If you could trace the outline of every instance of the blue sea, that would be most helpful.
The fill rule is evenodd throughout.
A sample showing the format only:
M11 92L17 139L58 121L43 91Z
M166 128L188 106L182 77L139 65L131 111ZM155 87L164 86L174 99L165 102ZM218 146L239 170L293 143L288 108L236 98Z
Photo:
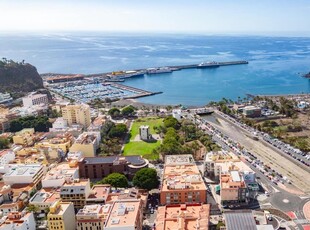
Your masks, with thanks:
M203 105L211 101L216 101L224 97L233 99L242 98L249 94L281 94L310 92L310 81L301 77L299 73L305 73L310 71L310 38L302 37L274 37L252 36L221 36L166 34L123 34L101 33L46 33L44 34L0 34L0 56L19 61L23 60L36 66L40 73L52 72L57 73L99 73L120 70L128 70L161 66L189 64L195 64L205 61L224 61L245 60L249 61L249 65L228 66L211 69L191 69L173 72L172 74L164 74L140 77L125 80L124 84L152 91L162 91L163 94L138 99L146 103L164 104Z

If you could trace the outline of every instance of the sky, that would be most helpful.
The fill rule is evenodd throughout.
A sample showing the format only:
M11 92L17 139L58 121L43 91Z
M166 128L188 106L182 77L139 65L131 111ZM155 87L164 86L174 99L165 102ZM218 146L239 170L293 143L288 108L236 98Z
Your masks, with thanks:
M302 35L310 35L310 0L201 0L88 0L0 0L0 31L106 31L129 32L157 32L172 33L176 32L189 33L256 34L266 33L271 34Z

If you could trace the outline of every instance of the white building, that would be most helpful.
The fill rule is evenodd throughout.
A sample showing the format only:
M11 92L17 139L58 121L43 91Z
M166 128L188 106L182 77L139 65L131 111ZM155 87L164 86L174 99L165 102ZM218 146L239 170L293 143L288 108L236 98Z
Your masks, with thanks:
M96 204L92 205L87 205L82 209L80 209L76 215L77 222L77 226L76 229L79 230L90 229L103 230L104 228L105 219L108 215L108 213L110 210L111 204L102 205Z
M224 173L228 173L230 171L234 169L236 169L241 172L255 173L243 162L235 155L233 153L222 150L223 151L213 152L208 152L205 156L204 163L203 167L204 175L214 178L215 180L219 180L220 175Z
M14 160L15 158L15 153L12 151L8 149L6 150L0 150L0 168L7 164L8 164Z
M58 117L52 125L52 129L56 130L63 129L67 128L68 127L68 123L67 122L64 118L60 117Z
M34 230L36 229L36 225L33 213L17 212L12 212L8 214L8 216L3 217L0 221L0 230Z
M67 156L67 160L70 161L74 160L79 161L83 158L84 158L84 154L80 151L75 151L73 152L68 152Z
M31 107L35 105L39 105L41 104L48 105L48 98L46 94L30 94L22 98L23 102L23 106L26 107Z
M60 200L60 197L59 192L55 191L51 191L51 192L43 190L42 188L41 190L34 194L29 201L29 204L34 205L39 208L37 212L40 213L46 212L48 208L49 208Z
M45 188L56 188L60 187L64 184L66 180L75 180L79 178L79 172L78 167L73 167L68 164L69 163L63 163L65 164L60 164L50 170L45 176L42 180L42 187Z
M29 184L33 183L36 184L40 182L43 176L44 172L44 168L42 165L38 164L30 164L28 165L12 165L12 166L8 171L8 172L3 175L3 180L5 184L5 185L22 184Z
M13 101L13 99L9 93L0 93L0 104L5 104L9 103Z
M139 127L139 132L141 141L142 140L150 140L152 137L150 133L150 129L148 125L143 125Z

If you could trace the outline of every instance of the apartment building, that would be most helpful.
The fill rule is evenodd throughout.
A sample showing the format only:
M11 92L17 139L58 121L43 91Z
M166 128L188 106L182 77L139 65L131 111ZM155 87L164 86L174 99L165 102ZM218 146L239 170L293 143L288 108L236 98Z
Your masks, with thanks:
M67 121L68 125L76 124L80 124L84 126L84 128L87 128L91 123L90 109L88 105L84 104L80 104L82 105L68 105L64 107L61 108L62 113L62 117Z
M44 168L42 165L38 164L30 164L28 165L9 165L11 166L8 170L8 172L3 175L3 180L6 185L23 184L34 184L36 185L40 183L42 179L44 172Z
M100 141L101 141L101 137L100 132L84 132L79 136L73 144L70 149L70 151L80 151L83 153L85 157L92 157L96 156L96 152L99 147Z
M63 153L67 153L73 142L73 137L70 133L66 133L64 134L59 134L52 138L43 140L35 144L35 148L56 149L60 149Z
M47 106L48 104L48 98L46 94L30 94L22 98L24 108L25 107L31 107L37 105L43 104Z
M85 179L81 180L77 179L78 180L72 180L68 179L61 187L60 192L60 196L63 202L72 202L74 206L75 209L79 209L83 208L86 204L86 200L89 196L91 192L90 183L89 179Z
M168 155L165 159L165 165L163 174L162 185L160 195L160 201L161 205L177 204L181 204L202 203L206 203L207 193L207 189L205 184L195 163L192 155Z
M29 203L31 205L35 205L38 209L38 213L45 213L52 206L60 200L60 196L59 191L55 190L48 190L42 189L37 192L30 198Z
M27 213L21 212L12 211L6 216L1 219L0 224L0 230L7 230L11 229L18 230L34 230L36 229L36 225L34 217L34 214L30 212Z
M15 157L15 153L9 149L3 149L5 150L0 150L0 167L2 167L7 164L8 164L13 161L14 161Z
M65 163L59 164L55 167L48 171L42 180L42 187L45 188L58 188L62 186L66 181L73 181L79 179L79 170L77 166L77 162L71 162L69 163Z
M104 229L107 230L118 230L122 229L131 230L142 230L143 218L143 214L142 201L139 199L131 199L133 200L127 199L129 200L120 200L116 201L111 204L109 213L105 222L105 226Z
M32 146L34 143L35 135L34 137L34 132L35 132L33 128L26 128L22 130L18 132L17 131L13 137L13 143L17 145L21 145L26 147L28 146Z
M209 230L210 210L210 204L180 204L178 205L172 205L162 206L158 208L156 221L155 222L155 226L156 230L170 230L174 229L177 230L181 229L184 230Z
M111 204L102 205L96 204L94 205L87 205L82 209L80 209L76 215L76 225L77 223L76 229L79 230L83 230L87 229L92 230L90 229L103 230L104 228L104 224L110 210Z
M53 204L50 208L50 210L47 216L48 228L50 230L75 230L76 228L76 222L74 208L73 203L69 202L60 202L60 201Z

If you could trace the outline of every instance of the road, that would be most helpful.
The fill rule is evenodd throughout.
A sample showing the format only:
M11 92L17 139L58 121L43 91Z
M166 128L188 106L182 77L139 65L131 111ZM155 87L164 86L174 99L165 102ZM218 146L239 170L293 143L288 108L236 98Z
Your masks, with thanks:
M226 121L226 120L217 114L216 113L216 117L219 123L212 123L213 126L218 129L224 134L238 142L253 154L260 160L269 165L271 168L285 176L298 188L305 193L310 194L310 173L303 169L299 167L294 163L288 159L284 157L276 151L260 142L248 137L247 133L238 126Z

